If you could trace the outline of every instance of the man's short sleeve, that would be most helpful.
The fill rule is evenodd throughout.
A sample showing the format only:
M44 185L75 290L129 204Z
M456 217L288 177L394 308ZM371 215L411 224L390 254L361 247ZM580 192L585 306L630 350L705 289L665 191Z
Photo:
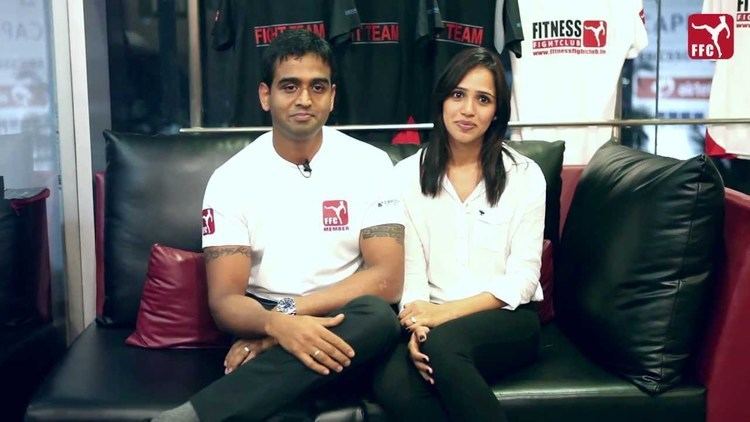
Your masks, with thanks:
M398 187L395 182L395 171L389 157L384 152L373 175L372 192L370 196L362 226L362 228L371 227L384 224L404 224L404 213L401 202Z
M204 248L213 246L236 245L250 246L249 228L246 213L236 197L236 193L230 184L226 182L226 178L215 173L209 181L204 195L202 215L202 242Z

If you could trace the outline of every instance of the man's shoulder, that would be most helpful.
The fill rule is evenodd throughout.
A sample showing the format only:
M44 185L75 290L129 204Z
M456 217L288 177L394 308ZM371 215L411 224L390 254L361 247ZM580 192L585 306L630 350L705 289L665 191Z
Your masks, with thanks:
M392 168L392 162L387 153L381 149L346 134L330 127L323 127L326 142L331 142L334 146L333 150L338 154L345 155L350 162L355 162L362 160L358 165L375 162L379 164L387 163Z
M418 169L420 165L420 161L422 154L422 149L419 149L417 152L399 161L395 166L398 172L408 171L406 172L412 171L416 168Z
M267 154L271 140L270 131L260 136L231 157L216 169L213 173L214 177L236 176L238 173L243 174L256 171L262 171L262 165L269 162Z

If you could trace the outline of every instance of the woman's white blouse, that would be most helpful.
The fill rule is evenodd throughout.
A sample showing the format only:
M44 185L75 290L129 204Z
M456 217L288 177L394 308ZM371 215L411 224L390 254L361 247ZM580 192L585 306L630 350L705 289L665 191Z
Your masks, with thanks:
M480 182L472 193L462 202L447 177L443 179L442 189L435 198L423 195L419 184L419 163L421 151L397 164L395 177L401 185L404 208L407 216L405 241L406 257L405 283L401 306L419 299L440 303L466 298L486 291L506 303L505 309L512 310L523 304L544 299L539 281L544 228L546 183L543 174L536 163L515 151L509 149L515 158L515 163L503 153L503 159L507 174L506 187L497 205L492 208L487 201L484 182Z

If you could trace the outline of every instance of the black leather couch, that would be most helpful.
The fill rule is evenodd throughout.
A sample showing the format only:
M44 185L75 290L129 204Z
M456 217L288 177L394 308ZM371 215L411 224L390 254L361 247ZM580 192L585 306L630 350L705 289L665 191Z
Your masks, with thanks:
M248 143L251 137L244 135L193 134L151 137L106 133L108 166L105 179L99 175L97 186L97 203L107 205L97 211L97 231L99 263L98 298L99 318L85 330L70 348L64 358L35 394L25 417L31 421L142 420L183 402L203 386L222 376L224 349L148 350L125 345L124 340L132 332L151 246L157 243L188 250L200 251L200 213L203 190L212 170ZM715 350L727 335L724 324L716 325L712 349L701 355L704 374L694 369L682 384L661 395L653 396L644 393L632 384L594 364L552 322L543 326L541 355L538 362L507 377L495 386L495 392L513 421L690 421L701 421L707 418L707 380L713 375L732 378L715 368L723 366ZM387 420L381 408L367 399L351 398L332 402L321 402L316 420L346 421ZM550 187L554 195L562 198L562 208L548 210L548 215L565 214L581 168L565 168L562 186ZM380 145L395 160L408 156L417 149L413 146ZM719 399L713 399L716 406L733 408L731 415L747 415L740 404ZM546 237L557 238L558 226L548 221Z

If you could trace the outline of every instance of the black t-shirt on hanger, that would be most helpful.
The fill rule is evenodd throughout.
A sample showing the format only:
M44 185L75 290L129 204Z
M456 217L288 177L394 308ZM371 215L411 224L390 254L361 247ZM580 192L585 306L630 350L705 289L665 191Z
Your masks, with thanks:
M216 54L207 54L209 61L205 64L207 85L204 90L206 97L220 95L228 98L209 98L205 103L207 107L216 106L220 111L206 111L206 125L255 126L270 125L270 117L261 109L257 93L261 70L261 60L264 48L280 33L288 29L307 29L334 44L348 40L350 32L359 26L359 17L353 0L307 0L303 2L287 0L250 1L236 0L222 0L213 14L213 26L210 37L210 43ZM211 83L225 87L214 90Z
M432 30L428 23L426 0L411 1L395 0L383 0L379 1L357 0L357 6L362 26L351 33L351 42L337 50L337 60L340 78L337 93L336 120L337 124L395 124L408 122L410 102L413 54L417 40L430 34ZM366 134L367 140L378 142L390 140L393 132L380 131Z
M435 32L430 43L423 45L418 55L423 58L414 66L420 68L415 72L417 76L413 83L414 97L429 98L436 82L450 60L460 51L467 48L480 46L495 50L495 28L502 28L503 34L499 41L509 50L520 56L520 42L524 39L520 23L520 15L518 11L518 0L464 0L460 2L448 0L436 0L443 29ZM414 108L419 122L431 122L430 108L432 104L431 99ZM501 8L502 22L495 22L496 6Z

